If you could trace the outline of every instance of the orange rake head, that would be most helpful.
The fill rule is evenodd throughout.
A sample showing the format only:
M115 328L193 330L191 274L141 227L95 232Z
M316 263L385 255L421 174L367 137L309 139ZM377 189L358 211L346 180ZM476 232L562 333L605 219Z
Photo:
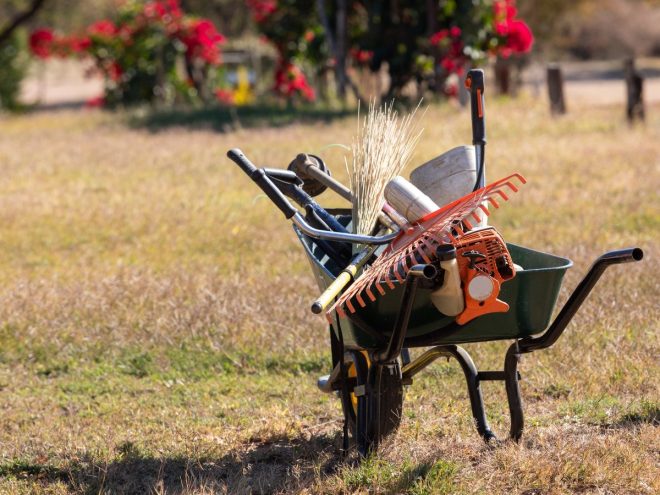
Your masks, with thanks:
M526 180L518 173L499 180L461 198L418 220L412 227L395 238L369 268L348 288L328 311L325 316L331 321L332 312L336 310L341 317L346 315L344 307L352 314L356 312L356 304L362 307L366 306L364 295L372 302L376 300L376 293L384 296L386 288L393 289L396 282L403 283L410 268L419 263L431 263L436 260L436 248L442 244L456 244L472 227L472 219L476 223L481 222L482 216L490 214L486 204L496 209L500 206L500 201L507 201L511 192L517 192L519 186L515 183L525 184Z

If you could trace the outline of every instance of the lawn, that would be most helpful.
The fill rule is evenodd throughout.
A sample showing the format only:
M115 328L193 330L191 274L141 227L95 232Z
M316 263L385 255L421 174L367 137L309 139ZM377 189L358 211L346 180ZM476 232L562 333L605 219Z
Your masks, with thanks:
M495 493L660 493L660 346L658 329L660 206L660 105L650 106L647 126L627 127L621 107L572 106L567 116L551 120L544 102L523 98L488 102L488 176L491 180L518 170L529 183L490 219L506 240L574 259L559 300L563 302L598 255L610 249L640 245L645 251L644 262L610 268L555 347L524 357L520 367L528 423L522 442L488 448L474 432L462 376L455 363L437 362L407 390L401 429L371 458L360 465L340 458L342 420L339 400L316 391L316 377L329 372L329 348L325 321L308 310L318 292L303 253L287 221L224 154L238 145L259 165L285 167L301 150L322 155L338 178L345 181L344 158L356 127L356 116L343 113L309 114L299 124L282 117L269 128L248 112L227 120L209 112L148 116L77 110L41 112L0 119L0 493L17 493ZM430 107L423 117L424 131L412 165L470 140L469 114L450 105ZM507 430L506 403L502 385L488 382L484 390L492 424L499 433ZM508 342L467 346L482 369L499 369ZM327 206L344 205L328 192L319 198Z

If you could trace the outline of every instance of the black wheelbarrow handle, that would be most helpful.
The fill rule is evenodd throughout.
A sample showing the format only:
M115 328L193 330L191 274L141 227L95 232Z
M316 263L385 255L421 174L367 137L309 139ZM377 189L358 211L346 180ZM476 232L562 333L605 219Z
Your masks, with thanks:
M605 253L596 260L587 274L573 292L549 328L540 336L521 339L518 343L518 349L520 353L526 353L552 346L562 334L573 317L589 294L605 270L610 266L616 264L641 261L643 257L643 251L639 248L629 248Z

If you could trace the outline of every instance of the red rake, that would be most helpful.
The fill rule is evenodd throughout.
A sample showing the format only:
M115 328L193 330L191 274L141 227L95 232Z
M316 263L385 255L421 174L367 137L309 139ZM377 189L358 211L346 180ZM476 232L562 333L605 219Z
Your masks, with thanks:
M463 230L462 224L469 230L473 228L470 218L477 223L481 222L481 213L489 217L490 213L484 204L486 202L496 209L500 206L499 200L508 201L508 192L517 192L519 187L512 180L517 179L521 185L526 183L525 177L516 173L497 181L463 197L418 220L413 226L394 239L370 267L349 287L326 313L326 318L332 323L331 313L336 310L342 317L346 316L344 305L351 314L356 313L355 301L361 307L365 307L364 294L373 302L376 298L373 288L381 295L385 295L385 288L394 289L395 281L403 283L410 268L422 261L427 264L435 260L437 247L441 244L455 244L467 232Z

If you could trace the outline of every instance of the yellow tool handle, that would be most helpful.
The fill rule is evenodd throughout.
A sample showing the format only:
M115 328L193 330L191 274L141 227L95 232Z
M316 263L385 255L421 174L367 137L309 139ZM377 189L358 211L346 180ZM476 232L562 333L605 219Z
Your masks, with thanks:
M357 270L357 265L350 265L345 269L344 269L334 281L327 288L312 305L311 309L315 314L319 314L326 309L335 298L342 291L344 287L350 283Z
M340 273L336 278L326 289L312 305L311 309L314 314L319 314L326 309L329 305L353 279L357 273L359 269L363 267L370 259L378 247L374 244L365 248L354 256L349 265L344 269ZM387 230L382 228L376 235L383 235Z

